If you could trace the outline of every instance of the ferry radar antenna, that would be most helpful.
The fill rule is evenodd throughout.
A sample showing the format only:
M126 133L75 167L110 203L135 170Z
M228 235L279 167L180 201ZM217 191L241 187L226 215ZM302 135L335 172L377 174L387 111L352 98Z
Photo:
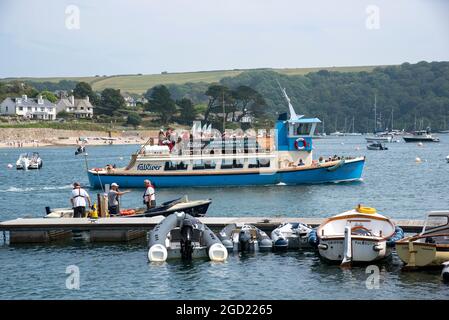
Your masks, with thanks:
M295 111L293 105L292 107L291 101L289 97L286 92L286 89L281 86L278 80L276 80L283 94L283 95L287 102L289 107L290 119L290 121L297 120L303 117L305 115L297 115Z

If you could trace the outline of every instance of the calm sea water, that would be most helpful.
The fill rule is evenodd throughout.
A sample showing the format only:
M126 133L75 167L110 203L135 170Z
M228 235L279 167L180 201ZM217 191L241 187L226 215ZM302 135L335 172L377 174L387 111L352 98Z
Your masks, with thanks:
M380 289L368 289L365 282L368 277L365 267L355 267L350 270L342 270L337 266L326 264L313 252L264 253L231 256L227 262L218 264L201 259L188 264L178 261L171 261L162 265L154 265L147 262L147 246L145 241L123 244L94 244L85 242L39 245L7 245L0 240L0 299L92 299L344 299L449 299L449 289L439 279L439 272L401 272L401 262L395 255L380 265ZM449 209L449 166L444 159L449 153L449 135L440 135L441 143L419 146L402 142L388 144L389 151L367 151L363 137L315 139L315 155L368 155L362 182L306 186L280 186L209 188L177 188L157 190L157 201L162 202L186 194L192 199L212 198L213 202L208 212L208 216L249 216L326 217L350 209L360 203L375 207L382 213L393 218L422 218L428 210ZM14 164L20 153L31 149L0 149L0 221L26 216L39 217L44 215L45 206L68 207L71 183L77 180L87 186L84 159L74 157L74 147L38 148L44 162L43 169L36 171L18 171L6 168L8 163ZM103 146L88 148L90 167L113 163L119 166L125 165L136 146ZM76 264L80 271L80 290L67 290L66 285L66 267ZM123 207L140 207L142 190L134 190L123 198ZM415 163L416 157L422 158L422 163ZM97 190L87 190L93 195Z

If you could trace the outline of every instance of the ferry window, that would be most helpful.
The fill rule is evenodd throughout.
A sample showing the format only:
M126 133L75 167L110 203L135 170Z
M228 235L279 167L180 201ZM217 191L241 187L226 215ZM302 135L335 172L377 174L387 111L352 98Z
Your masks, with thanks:
M206 160L204 161L205 169L214 169L216 166L215 161L211 160Z
M298 124L295 124L295 135L308 135L310 134L311 126L313 124L309 123L302 123Z
M233 161L233 167L236 168L243 168L244 160L242 159L237 159Z
M232 169L233 167L233 160L223 160L221 165L221 169Z
M205 169L205 164L200 160L196 160L195 162L194 160L193 166L193 170L198 170Z
M176 170L187 170L188 164L183 162L184 161L182 161L178 163L176 168L178 169Z
M426 226L425 231L428 231L435 228L442 227L448 225L449 221L447 216L429 216L426 222Z
M259 162L258 160L254 158L250 158L249 160L248 158L248 168L258 168L259 166Z
M166 172L168 170L177 170L177 163L173 161L167 161L165 164L165 168Z

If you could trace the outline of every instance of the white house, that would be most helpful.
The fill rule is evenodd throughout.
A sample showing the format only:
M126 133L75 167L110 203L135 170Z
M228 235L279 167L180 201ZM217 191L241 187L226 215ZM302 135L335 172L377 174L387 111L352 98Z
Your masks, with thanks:
M69 97L60 99L56 105L57 114L62 111L66 111L67 113L72 114L76 118L93 118L93 106L89 100L88 96L84 99L75 99L73 95Z
M19 116L30 119L47 120L54 120L56 117L56 105L45 99L42 96L38 96L38 98L28 98L26 94L21 97L13 98L9 97L4 100L0 105L0 114L2 115Z

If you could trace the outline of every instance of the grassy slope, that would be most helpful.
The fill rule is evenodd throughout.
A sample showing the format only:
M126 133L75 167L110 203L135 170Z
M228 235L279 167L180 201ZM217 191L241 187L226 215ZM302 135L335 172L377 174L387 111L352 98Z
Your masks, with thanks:
M68 77L38 78L19 78L23 80L59 82L61 80L71 80L88 82L92 85L94 90L102 91L105 88L119 88L122 92L137 93L144 93L147 89L159 84L180 84L190 82L204 82L208 83L217 82L224 77L236 76L246 70L222 70L218 71L207 71L163 74L141 75L121 75L105 77ZM327 67L305 68L296 68L274 69L273 70L283 74L292 75L303 75L312 72L323 70L345 72L350 72L371 71L377 66L355 66L353 67ZM14 80L13 78L2 80Z

